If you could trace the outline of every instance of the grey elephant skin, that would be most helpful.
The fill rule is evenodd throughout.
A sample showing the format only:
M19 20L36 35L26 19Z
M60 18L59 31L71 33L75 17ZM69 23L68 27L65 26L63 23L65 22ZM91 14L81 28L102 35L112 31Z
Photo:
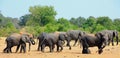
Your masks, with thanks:
M70 50L71 50L71 45L70 44L71 40L75 40L75 42L73 46L75 46L77 42L79 39L78 38L79 34L84 35L85 33L85 32L78 30L69 30L71 31L67 31L66 35L67 33L67 40L66 38L67 43L67 47L68 45Z
M98 52L100 55L103 51L103 48L107 45L108 39L108 35L106 34L107 35L103 35L99 33L98 33L93 36L92 34L92 36L87 34L82 36L80 35L82 34L79 34L80 38L79 36L80 42L82 45L82 49L83 47L82 52L84 54L90 54L92 52L87 48L97 46L98 48Z
M118 38L119 40L118 32L115 30L104 30L97 33L105 34L108 34L108 39L109 37L108 44L109 46L111 41L112 45L113 47L114 45L114 38L116 38L116 44L117 46L119 42Z
M16 53L19 49L21 45L20 54L22 51L22 49L25 54L26 50L26 43L29 43L29 52L30 50L31 42L34 46L35 42L33 39L34 38L28 37L30 36L26 34L22 34L14 33L12 34L5 39L7 40L5 40L7 44L5 49L2 51L5 53L12 53L11 47L12 49L13 46L17 46Z
M63 39L61 39L59 38L59 34L53 33L46 33L45 32L41 33L38 37L39 41L38 47L38 51L41 50L43 53L44 51L44 49L47 45L49 48L51 53L52 51L53 53L53 51L55 47L56 44L57 48L57 52L58 51L62 51L63 50L62 43ZM59 47L61 47L61 49L59 50ZM41 48L42 49L40 49L40 48Z

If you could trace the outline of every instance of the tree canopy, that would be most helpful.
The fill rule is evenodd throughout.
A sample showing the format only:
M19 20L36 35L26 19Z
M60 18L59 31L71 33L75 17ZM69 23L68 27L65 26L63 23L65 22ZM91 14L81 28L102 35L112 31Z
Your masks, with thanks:
M0 13L0 36L7 36L11 33L18 32L22 31L20 30L23 29L27 32L32 33L36 35L37 35L42 32L50 32L61 31L76 30L81 30L92 33L95 33L99 31L108 29L109 30L116 30L120 32L120 18L112 19L110 17L106 16L102 16L98 17L90 16L88 18L82 17L80 16L76 18L72 17L70 18L72 19L67 19L63 17L61 18L56 19L55 17L57 14L57 13L54 8L53 6L45 6L37 5L35 6L31 6L29 9L29 14L26 14L20 17L21 18L16 18L6 17L1 14L3 13Z

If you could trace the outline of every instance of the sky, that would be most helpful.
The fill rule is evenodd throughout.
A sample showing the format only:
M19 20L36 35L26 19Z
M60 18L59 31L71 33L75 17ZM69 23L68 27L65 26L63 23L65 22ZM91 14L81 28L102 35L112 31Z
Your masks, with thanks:
M38 5L47 6L45 5L49 6L53 6L55 10L57 13L56 17L57 19L63 17L67 19L70 19L72 17L76 18L80 16L87 18L90 16L98 17L101 16L107 16L111 18L111 19L120 18L120 0L0 0L0 11L4 16L9 17L18 18L24 15L29 13L29 7L32 6Z

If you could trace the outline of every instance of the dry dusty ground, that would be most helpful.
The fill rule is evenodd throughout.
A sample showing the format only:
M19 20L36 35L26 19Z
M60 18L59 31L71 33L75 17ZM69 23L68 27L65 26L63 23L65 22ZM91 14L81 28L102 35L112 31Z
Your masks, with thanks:
M68 47L64 47L64 50L61 52L56 52L56 49L53 53L49 53L49 48L47 47L46 46L45 53L39 52L41 51L36 51L37 49L37 44L31 47L31 51L29 53L27 50L27 53L21 53L17 52L19 53L14 53L16 48L17 47L13 47L13 49L12 47L13 53L8 53L10 54L4 53L3 54L3 49L4 49L6 45L4 39L5 38L0 37L0 58L120 58L120 44L117 46L109 46L105 47L104 52L102 54L98 55L100 54L97 54L96 50L97 52L97 47L94 47L90 48L91 52L91 54L82 54L81 51L82 49L78 46L72 47L72 50L69 50ZM27 49L28 51L28 46Z

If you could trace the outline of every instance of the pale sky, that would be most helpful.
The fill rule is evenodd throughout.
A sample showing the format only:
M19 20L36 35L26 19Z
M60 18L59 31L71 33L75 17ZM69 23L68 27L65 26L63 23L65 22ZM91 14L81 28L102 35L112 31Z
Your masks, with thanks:
M50 5L55 7L53 8L57 11L57 15L56 18L60 18L63 17L69 19L72 17L75 17L76 18L80 16L87 18L90 16L98 17L101 16L109 16L111 19L120 18L120 0L0 0L0 10L3 15L7 17L11 17L15 18L16 17L18 18L24 15L29 13L29 8L30 6L39 5L44 5L42 6L46 5L50 6Z

